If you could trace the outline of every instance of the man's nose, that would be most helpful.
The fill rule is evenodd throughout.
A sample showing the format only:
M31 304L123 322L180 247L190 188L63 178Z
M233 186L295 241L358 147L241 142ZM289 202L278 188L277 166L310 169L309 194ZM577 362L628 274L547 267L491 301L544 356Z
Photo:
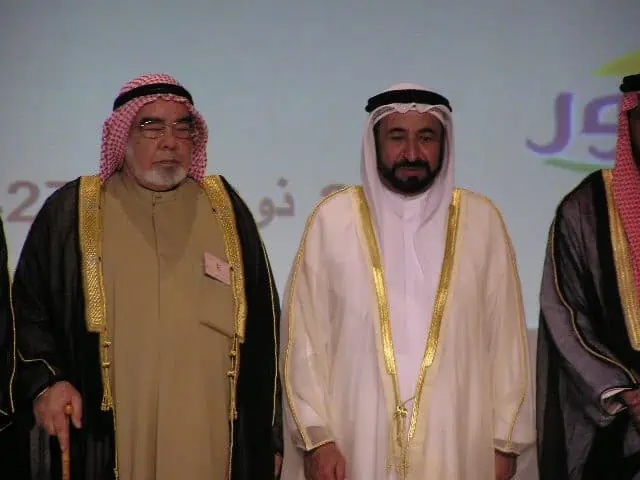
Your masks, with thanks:
M164 134L160 140L160 144L161 148L172 149L176 148L177 144L177 139L175 136L171 127L166 127Z
M418 150L417 145L415 141L409 140L407 144L406 152L406 156L408 161L412 162L418 159L418 153L417 155Z

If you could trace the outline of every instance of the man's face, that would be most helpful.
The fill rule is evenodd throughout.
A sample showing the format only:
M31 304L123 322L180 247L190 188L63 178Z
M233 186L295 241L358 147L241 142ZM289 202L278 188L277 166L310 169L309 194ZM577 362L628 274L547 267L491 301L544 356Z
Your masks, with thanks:
M184 180L191 166L193 142L192 135L192 117L184 103L158 100L145 105L139 110L133 123L129 138L129 142L125 159L125 171L132 175L143 187L156 191L164 191L172 189Z
M428 112L422 113L414 111L403 113L395 112L383 118L378 124L376 138L378 169L383 182L386 186L394 191L408 195L414 195L424 192L432 183L440 168L443 137L443 126L437 118Z
M629 126L632 149L635 160L637 164L640 164L640 106L638 106L629 112Z

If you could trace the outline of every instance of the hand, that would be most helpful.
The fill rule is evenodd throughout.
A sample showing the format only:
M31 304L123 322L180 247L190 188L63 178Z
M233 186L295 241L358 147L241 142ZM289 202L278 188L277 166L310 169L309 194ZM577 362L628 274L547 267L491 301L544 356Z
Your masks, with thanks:
M36 422L42 428L49 434L58 438L62 452L66 452L69 448L69 416L65 412L65 407L70 404L72 408L71 420L76 428L81 428L82 410L82 400L78 391L68 382L62 381L55 384L48 389L35 400L33 409Z
M496 480L507 480L511 479L515 475L517 468L517 456L510 454L503 453L496 450L495 453L495 460Z
M274 477L278 477L278 476L280 473L282 465L283 458L282 457L280 454L276 454L275 457L275 468Z
M319 447L311 452L305 454L304 463L305 478L308 480L346 480L346 462L344 458L335 443L329 443Z
M640 428L640 390L636 389L637 390L632 390L621 393L622 398L624 403L628 408L633 421L637 428Z

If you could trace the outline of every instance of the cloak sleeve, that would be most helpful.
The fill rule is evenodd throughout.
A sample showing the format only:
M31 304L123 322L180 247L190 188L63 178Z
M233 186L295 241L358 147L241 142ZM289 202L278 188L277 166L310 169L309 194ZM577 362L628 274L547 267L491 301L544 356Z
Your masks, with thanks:
M333 440L329 419L329 402L326 396L330 368L328 359L330 326L328 276L324 266L321 250L319 226L313 215L307 225L287 286L281 324L282 353L283 357L281 363L285 398L284 409L286 434L290 435L295 446L304 451L310 451Z
M17 367L19 374L16 378L15 393L16 410L21 403L30 409L31 403L38 394L57 381L63 379L61 366L62 362L56 346L55 330L50 314L53 310L50 302L52 293L49 289L51 272L50 266L51 254L48 250L52 237L52 224L51 205L49 199L34 219L24 244L15 273L13 285L13 299L16 329ZM62 296L66 292L55 292Z
M15 365L14 348L14 321L11 308L10 282L9 278L7 246L2 222L0 219L0 432L10 423L13 410L12 398L12 382Z
M584 241L584 234L572 219L571 210L559 209L550 231L540 296L541 309L538 348L538 420L544 417L545 405L559 400L550 398L561 394L554 388L548 388L549 375L561 376L567 392L561 395L577 399L588 418L597 425L603 427L609 425L614 418L612 406L613 398L606 400L607 395L616 389L626 389L636 384L635 376L598 338L594 321L594 314L590 312L588 288L587 284L590 277ZM575 218L580 218L579 212L573 212ZM539 432L544 430L539 423Z
M248 207L236 191L225 178L221 177L232 203L239 237L241 242L247 306L245 341L240 348L240 367L238 383L237 418L234 423L234 439L232 480L251 480L261 478L273 478L275 454L283 454L281 409L278 404L280 397L277 371L279 338L279 299L267 252L263 244L255 221Z
M488 317L492 323L490 328L489 349L492 367L494 418L494 448L502 452L520 454L535 443L535 425L530 377L530 367L527 340L527 332L523 310L521 288L514 250L506 227L499 213L495 210L491 223L493 235L491 262L489 269L489 313Z

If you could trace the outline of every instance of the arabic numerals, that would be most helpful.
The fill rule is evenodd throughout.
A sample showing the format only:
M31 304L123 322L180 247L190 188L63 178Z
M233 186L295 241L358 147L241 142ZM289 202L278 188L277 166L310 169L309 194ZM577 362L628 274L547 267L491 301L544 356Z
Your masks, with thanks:
M33 221L36 212L35 208L40 198L41 190L52 189L58 189L66 183L62 181L44 181L43 188L34 182L26 180L19 180L11 182L8 188L8 194L17 198L18 204L10 210L6 217L6 222L21 222L28 223Z

